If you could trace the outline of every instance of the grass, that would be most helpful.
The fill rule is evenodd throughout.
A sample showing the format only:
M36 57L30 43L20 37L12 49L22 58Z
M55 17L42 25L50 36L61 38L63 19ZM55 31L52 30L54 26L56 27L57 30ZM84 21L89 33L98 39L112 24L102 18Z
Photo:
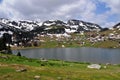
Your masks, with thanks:
M94 45L96 47L109 48L116 48L118 44L118 42L117 41L107 40L109 41L99 42ZM120 46L119 45L119 47L120 47Z
M106 65L103 64L101 65L102 67L100 70L93 69L89 69L86 67L90 64L88 63L71 62L55 60L49 60L45 62L38 59L31 59L23 57L18 57L14 55L0 54L0 80L34 80L34 76L36 75L41 76L41 80L120 80L120 65L107 65L107 67L108 68L102 68ZM17 69L22 68L20 67L25 68L28 70L25 72L16 72ZM6 57L7 58L2 58L2 57Z
M64 45L64 47L68 48L72 48L85 47L90 47L103 48L120 48L119 41L114 40L110 40L99 42L97 42L93 44L87 40L83 41L86 43L84 45L80 44L80 41L74 41L66 42L62 42L58 44L58 42L57 41L47 42L41 43L41 45L37 47L34 46L30 47L13 47L10 49L14 50L19 49L24 49L37 48L62 48L62 45Z

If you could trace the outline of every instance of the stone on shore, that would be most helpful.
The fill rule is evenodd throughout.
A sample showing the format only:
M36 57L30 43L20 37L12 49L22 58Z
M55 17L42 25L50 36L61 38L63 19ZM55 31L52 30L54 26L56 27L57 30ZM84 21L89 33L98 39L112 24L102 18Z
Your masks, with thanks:
M87 67L93 69L100 69L101 67L101 65L97 64L90 64L92 65L88 65Z

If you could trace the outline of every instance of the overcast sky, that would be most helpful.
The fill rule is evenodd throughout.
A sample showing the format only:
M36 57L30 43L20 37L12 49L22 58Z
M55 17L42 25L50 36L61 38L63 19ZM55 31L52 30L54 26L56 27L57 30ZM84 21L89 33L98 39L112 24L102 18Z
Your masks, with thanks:
M0 18L6 18L16 20L37 20L41 21L50 20L52 19L53 20L59 19L60 20L66 21L70 19L76 19L85 21L90 22L96 23L103 27L110 27L120 22L120 0L0 0Z

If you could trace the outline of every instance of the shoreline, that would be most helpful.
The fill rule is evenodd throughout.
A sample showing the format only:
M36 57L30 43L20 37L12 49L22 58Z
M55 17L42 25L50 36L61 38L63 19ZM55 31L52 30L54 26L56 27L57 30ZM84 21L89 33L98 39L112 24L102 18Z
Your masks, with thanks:
M80 47L11 47L11 50L16 50L29 49L40 49L45 48L43 49L48 48L84 48L82 47L87 48L95 48L108 49L120 49L120 48L111 48L107 47L109 48L99 47L95 47L87 46L84 46Z
M9 56L22 58L27 59L31 59L36 60L47 61L45 62L50 61L55 61L62 62L60 61L67 63L71 63L84 64L94 64L107 65L120 65L120 62L119 64L105 63L96 63L88 62L82 61L84 62L76 61L69 61L65 60L53 59L49 59L43 58L41 57L40 59L34 58L28 58L25 56L18 56L14 54L6 54L0 53L1 54L0 57L3 55L5 55L7 58Z

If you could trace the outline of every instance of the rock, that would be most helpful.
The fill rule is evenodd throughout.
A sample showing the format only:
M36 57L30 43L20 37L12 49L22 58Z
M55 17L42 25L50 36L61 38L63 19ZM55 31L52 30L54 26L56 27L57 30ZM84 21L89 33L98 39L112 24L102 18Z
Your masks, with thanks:
M106 63L106 65L112 65L110 63Z
M24 72L28 70L25 68L21 68L15 71L18 72Z
M43 58L39 61L41 61L41 66L43 66L47 65L48 60Z
M57 77L57 80L62 80L62 77Z
M42 61L40 62L48 62L48 60L43 58L39 59Z
M40 76L37 75L35 76L34 77L35 80L40 80Z
M100 69L101 67L101 65L97 64L90 64L92 65L88 65L87 67L93 69Z
M63 48L66 46L62 45L62 49Z

